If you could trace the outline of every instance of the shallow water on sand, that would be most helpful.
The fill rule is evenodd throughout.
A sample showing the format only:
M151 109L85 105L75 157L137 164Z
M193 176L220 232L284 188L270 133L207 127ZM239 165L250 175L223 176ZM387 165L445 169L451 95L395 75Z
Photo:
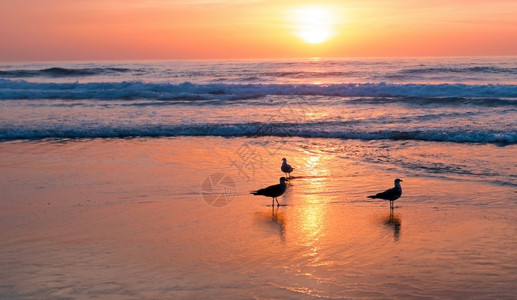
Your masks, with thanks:
M289 138L154 138L148 139L107 139L0 143L0 187L2 194L0 205L0 298L116 297L132 299L181 298L368 298L427 299L431 298L514 299L517 279L517 213L514 146L383 141L375 142ZM278 183L282 156L295 168L287 191L279 200L282 206L273 208L269 198L250 195L249 191ZM402 178L403 195L391 213L387 202L365 198L370 194L389 188L397 177ZM226 174L235 184L235 189L209 191L202 185L207 176L217 173ZM204 200L213 200L218 191L228 192L229 203L221 207L210 206Z

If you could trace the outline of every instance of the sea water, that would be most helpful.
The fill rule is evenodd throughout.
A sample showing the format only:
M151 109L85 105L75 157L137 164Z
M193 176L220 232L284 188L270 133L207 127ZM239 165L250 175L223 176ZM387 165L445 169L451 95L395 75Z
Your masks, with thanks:
M517 142L516 128L517 58L446 58L440 59L326 59L255 61L190 61L135 63L64 63L0 65L0 96L2 108L0 123L0 140L56 138L83 138L173 136L224 136L228 137L253 136L263 127L267 127L267 135L373 140L383 139L512 145Z

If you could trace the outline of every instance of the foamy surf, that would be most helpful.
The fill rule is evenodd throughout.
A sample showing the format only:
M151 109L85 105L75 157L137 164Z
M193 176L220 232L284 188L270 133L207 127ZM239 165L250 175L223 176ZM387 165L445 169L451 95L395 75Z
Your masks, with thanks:
M426 128L414 129L406 129L402 128L394 130L384 129L350 129L350 123L337 124L333 122L306 123L302 124L282 123L264 123L256 122L252 123L194 124L164 124L140 123L136 122L129 124L92 124L74 123L57 125L49 123L30 126L3 125L0 134L0 140L33 140L54 138L61 139L96 138L114 138L202 136L239 137L261 137L265 136L280 137L326 138L341 139L366 140L432 141L437 142L472 143L510 145L517 144L517 130L504 131L492 130L481 131L450 128L430 129Z

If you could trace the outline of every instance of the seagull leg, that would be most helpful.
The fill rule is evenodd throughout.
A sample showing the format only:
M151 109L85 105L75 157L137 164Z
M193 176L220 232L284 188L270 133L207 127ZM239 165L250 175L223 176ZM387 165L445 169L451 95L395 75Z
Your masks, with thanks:
M278 201L276 197L276 199L277 205L280 206L279 202Z

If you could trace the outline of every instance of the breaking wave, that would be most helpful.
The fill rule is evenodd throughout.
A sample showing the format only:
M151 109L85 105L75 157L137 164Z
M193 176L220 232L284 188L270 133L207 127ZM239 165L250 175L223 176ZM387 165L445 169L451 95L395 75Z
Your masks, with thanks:
M150 124L146 123L136 124L78 124L35 126L9 126L0 130L0 140L14 140L18 139L35 140L51 138L66 139L89 138L118 138L196 136L245 137L257 137L264 136L287 137L328 138L347 139L374 140L388 139L393 140L408 140L465 143L476 143L509 145L517 143L517 131L486 130L444 129L415 129L401 130L379 129L348 129L344 126L337 126L323 122L317 123L270 123L252 122L254 123L200 124Z
M447 73L463 73L470 74L475 73L504 74L517 75L517 68L509 68L490 66L476 66L474 67L431 67L411 68L405 69L401 71L401 73L414 74L431 74L436 73L440 74Z
M510 99L504 103L512 105L517 97L517 85L502 85L494 84L478 85L456 84L407 84L365 83L359 84L351 83L318 85L314 84L197 84L186 82L180 84L162 83L127 82L77 83L36 83L19 80L0 79L0 99L61 99L65 100L82 99L111 100L142 99L165 100L231 100L256 99L271 95L353 97L377 97L428 98L449 98L453 99L470 98Z
M126 68L102 68L98 67L94 68L71 68L51 67L53 68L48 68L32 70L28 69L20 69L16 70L0 71L0 78L10 78L45 77L53 77L51 78L68 77L95 76L102 75L110 75L130 72L134 70Z

